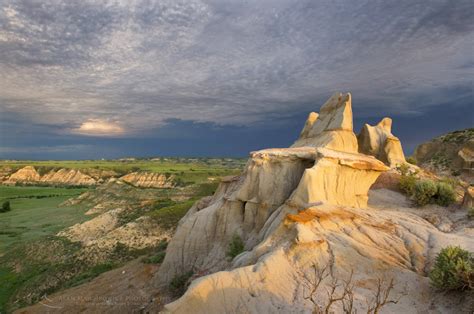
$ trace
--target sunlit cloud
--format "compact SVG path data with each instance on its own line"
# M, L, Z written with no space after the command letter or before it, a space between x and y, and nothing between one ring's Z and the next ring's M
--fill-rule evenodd
M125 134L125 129L117 123L103 120L99 119L89 119L81 124L79 128L72 129L72 132L78 134L90 136L119 136Z

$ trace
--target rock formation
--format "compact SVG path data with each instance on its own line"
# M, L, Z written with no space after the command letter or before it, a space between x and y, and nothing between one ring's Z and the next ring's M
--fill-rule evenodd
M469 186L466 190L464 195L462 204L462 208L472 211L474 211L474 186Z
M56 171L54 170L51 171L42 176L39 182L51 184L77 185L86 186L90 185L94 185L98 182L95 179L85 174L78 170L74 169L65 169L63 168Z
M10 175L10 176L7 181L4 182L7 184L14 184L18 182L21 183L26 183L37 182L39 181L41 176L40 175L33 166L27 166L20 169L14 173Z
M33 166L26 166L11 174L7 180L2 183L9 184L21 183L26 184L39 184L43 183L55 185L55 184L66 185L79 185L84 186L89 185L93 185L97 183L95 179L85 174L78 170L72 169L66 169L52 170L42 176L40 174Z
M292 312L304 313L313 311L314 305L307 297L311 287L305 283L316 280L314 270L330 268L330 279L321 282L322 293L317 300L326 302L326 289L334 278L345 279L354 271L354 309L363 310L379 277L394 277L402 282L410 282L410 299L397 304L398 308L388 307L393 312L427 311L430 306L424 294L429 285L426 276L427 267L440 247L450 243L460 244L471 251L474 246L472 238L444 234L425 220L413 214L367 209L368 189L380 174L389 168L376 158L359 153L357 139L352 130L351 98L349 94L335 94L321 109L320 114L311 113L299 138L290 148L266 149L252 153L242 175L224 179L214 195L197 202L180 222L156 278L158 286L166 287L175 276L191 271L203 277L195 280L181 298L165 306L165 311L176 313L220 313L235 312L258 313ZM244 252L231 259L227 254L230 242L237 236L244 242ZM379 139L385 136L383 148L385 155L392 156L396 146L386 143L390 130L384 121ZM395 298L400 297L404 290L401 285L394 288ZM330 310L342 313L342 304L335 304Z
M133 172L121 177L122 178L119 179L136 187L151 188L171 188L175 186L174 177L173 175L167 176L163 174L158 173L146 172Z
M321 108L319 114L312 112L309 116L301 133L300 138L290 147L321 147L348 152L357 152L357 139L353 131L352 107L351 102L351 96L349 93L345 94L335 93Z
M435 138L425 143L418 146L415 150L414 157L419 165L442 174L455 175L461 175L461 178L474 185L474 128L451 132Z
M375 126L370 126L369 124L365 124L358 137L359 152L376 157L387 165L393 168L400 164L405 163L405 158L400 140L391 133L392 121L390 118L384 118Z
M380 173L389 169L383 163L372 157L357 153L357 141L352 129L351 95L336 94L322 107L320 116L310 115L301 136L291 148L283 149L269 149L253 152L242 175L223 184L221 195L217 193L207 207L199 211L191 210L180 225L170 245L170 251L161 268L161 282L167 282L177 273L193 267L206 267L213 265L212 269L218 269L227 263L225 256L226 246L234 234L242 234L249 246L255 245L263 237L259 233L276 211L283 212L286 208L303 209L322 202L328 204L365 207L367 203L367 192Z

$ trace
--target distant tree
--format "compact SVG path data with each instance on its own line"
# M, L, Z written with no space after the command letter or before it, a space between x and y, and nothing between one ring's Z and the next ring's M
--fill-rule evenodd
M6 202L3 202L1 209L0 207L0 212L7 212L11 210L10 203L9 201L4 201Z

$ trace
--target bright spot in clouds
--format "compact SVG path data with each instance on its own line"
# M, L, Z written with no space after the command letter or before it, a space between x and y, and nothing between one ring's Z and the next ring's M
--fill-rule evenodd
M88 119L87 121L83 122L79 128L73 129L73 133L92 136L115 136L124 134L125 131L124 128L117 123L104 120L100 119Z

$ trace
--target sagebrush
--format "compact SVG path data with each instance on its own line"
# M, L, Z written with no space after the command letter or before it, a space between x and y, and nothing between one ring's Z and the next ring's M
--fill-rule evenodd
M429 275L429 277L433 286L441 290L461 290L474 289L474 254L457 246L448 246L440 251L436 258L435 263Z

